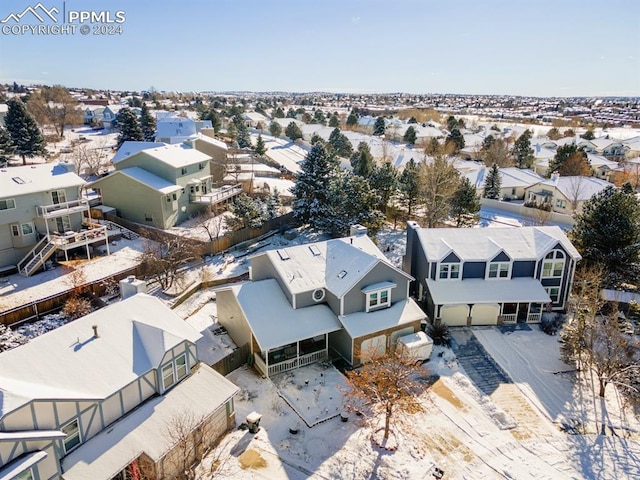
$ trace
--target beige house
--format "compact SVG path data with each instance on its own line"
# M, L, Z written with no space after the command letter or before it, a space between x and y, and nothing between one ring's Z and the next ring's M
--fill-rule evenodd
M159 300L146 294L138 294L58 328L23 345L0 354L0 479L60 479L69 480L132 479L135 471L145 474L145 478L173 479L196 459L181 457L178 447L181 440L193 443L193 450L202 451L235 425L233 398L240 389L198 360L195 343L201 336ZM180 438L168 433L178 421L188 427Z
M211 157L185 144L164 145L136 150L131 145L127 146L134 152L129 155L116 155L115 172L90 184L89 187L99 191L103 204L116 208L118 215L133 222L150 225L163 229L169 228L190 218L204 208L227 200L241 192L230 189L220 190L212 188L211 169Z
M556 212L570 215L580 212L584 203L596 194L608 187L614 187L614 185L604 180L595 177L583 176L573 176L561 177L558 173L554 173L551 178L533 185L525 189L525 205L530 205L539 208L541 207Z

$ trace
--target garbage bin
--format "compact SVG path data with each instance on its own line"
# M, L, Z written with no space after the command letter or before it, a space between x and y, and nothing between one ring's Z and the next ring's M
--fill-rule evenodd
M247 415L246 420L247 425L250 433L257 433L259 430L259 425L262 415L254 411Z

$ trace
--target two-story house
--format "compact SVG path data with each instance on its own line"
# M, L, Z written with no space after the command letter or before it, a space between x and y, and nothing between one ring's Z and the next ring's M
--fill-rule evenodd
M183 452L175 446L183 439L202 451L235 425L234 398L239 389L209 367L199 362L196 347L200 334L180 318L157 298L144 294L138 294L62 326L12 350L0 353L0 479L63 480L154 478L174 479L183 464L179 457ZM178 439L169 433L178 423L186 428Z
M119 151L114 159L115 172L88 185L100 192L103 204L116 208L119 215L128 220L138 223L152 225L162 229L169 228L190 218L204 207L224 201L240 193L240 189L227 189L223 192L212 188L210 157L186 144L164 145L140 150L133 148L133 142L126 142L121 148L133 153L123 155Z
M566 308L576 266L581 257L564 233L559 227L480 228L458 228L454 229L422 228L410 220L407 224L407 238L406 253L403 259L403 270L412 274L416 279L411 291L424 304L431 321L440 321L450 326L469 325L492 325L502 323L526 322L535 323L540 321L543 309L561 310Z
M394 348L398 337L418 331L426 315L408 295L411 276L391 264L361 228L352 231L350 237L268 251L251 257L250 282L222 289L217 292L218 319L238 345L250 344L254 364L263 375L268 376L331 357L341 356L349 365L355 366L361 363L363 356L384 353Z
M106 106L102 111L102 126L107 129L113 129L117 127L117 117L120 111L125 105L112 104Z
M211 120L204 120L196 121L187 117L177 116L164 116L157 119L156 130L156 141L172 144L181 143L190 138L200 133L202 129L213 129Z
M85 184L84 180L74 173L74 164L43 164L27 166L11 167L0 169L0 270L16 270L27 276L36 272L55 252L63 252L66 258L72 250L80 248L90 259L92 247L101 244L106 244L108 254L107 229L90 221L89 214L90 207L87 200L81 197L81 190Z

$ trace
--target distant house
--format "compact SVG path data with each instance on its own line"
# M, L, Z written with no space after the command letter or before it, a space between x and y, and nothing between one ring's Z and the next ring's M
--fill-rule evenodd
M408 222L406 254L403 259L403 270L417 278L410 291L424 302L430 319L450 325L490 325L521 322L534 323L540 322L542 309L559 310L566 308L576 266L581 257L560 227L478 228L446 229L422 228L415 222Z
M260 122L266 130L270 122L270 119L261 114L257 112L246 112L242 113L241 117L246 123L248 127L252 128L256 128Z
M197 134L204 128L209 129L213 128L210 120L199 121L195 121L187 117L175 116L166 116L158 118L156 126L156 141L171 144L181 143Z
M263 375L267 376L326 359L331 355L339 355L350 365L359 365L363 357L373 352L384 353L393 349L399 336L418 331L425 315L408 294L411 277L391 264L361 229L355 228L350 237L269 251L251 258L250 282L217 291L218 319L238 345L249 344L254 364Z
M593 139L592 140L580 139L576 139L576 145L585 149L587 153L604 156L611 160L620 160L624 158L628 150L628 148L620 141L604 137Z
M199 362L195 342L202 336L156 298L145 294L139 294L76 320L32 340L26 344L0 354L0 479L62 479L66 480L115 479L147 478L174 478L183 469L179 439L168 434L179 421L186 426L183 436L199 451L205 450L236 425L233 399L240 389L209 367Z
M43 267L48 259L58 252L67 256L78 248L90 258L94 246L105 244L108 253L107 231L105 227L92 223L89 217L89 202L81 197L81 190L86 182L74 173L74 164L39 164L41 165L11 167L0 170L0 270L17 270L28 277Z
M139 149L131 142L125 142L120 150L125 149L124 153L118 152L114 160L115 171L107 176L89 184L90 188L99 190L104 204L115 208L120 216L131 221L155 226L162 229L169 228L190 218L205 207L226 201L240 193L240 189L227 188L223 191L214 189L211 180L211 157L185 144L164 145L156 147Z
M92 106L87 106L84 111L83 116L83 122L85 125L96 126L102 126L103 119L105 107L97 105Z
M613 186L613 184L595 177L583 176L570 176L562 177L557 173L553 173L549 179L540 182L529 187L525 188L525 204L533 204L536 206L551 210L558 213L568 214L579 213L582 209L583 204L592 197L609 186Z
M111 104L106 106L102 112L102 126L107 129L113 129L117 127L117 117L121 109L127 105L115 105Z
M610 160L604 156L587 153L588 161L592 169L594 175L598 178L606 181L610 181L614 172L619 169L619 165L617 161Z
M500 197L504 199L515 200L522 200L525 196L525 189L544 180L545 179L533 171L528 169L521 169L514 167L499 168L501 183ZM471 171L463 175L476 187L479 194L483 195L486 178L490 170L487 166L480 169Z
M5 117L8 111L8 105L5 103L0 103L0 126L4 126Z

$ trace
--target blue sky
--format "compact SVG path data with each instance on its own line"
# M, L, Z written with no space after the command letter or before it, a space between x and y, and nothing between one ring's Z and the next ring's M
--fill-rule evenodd
M385 0L65 0L64 10L123 11L127 14L122 35L30 35L0 34L0 82L38 83L122 90L149 89L191 91L211 90L373 92L500 94L547 96L640 96L640 0ZM37 4L38 0L3 0L0 5L0 20ZM41 0L43 7L63 9L63 0ZM23 17L22 23L37 23L34 17Z

